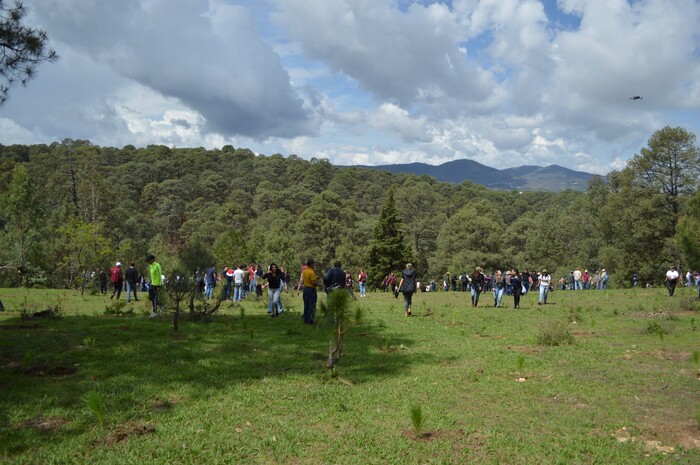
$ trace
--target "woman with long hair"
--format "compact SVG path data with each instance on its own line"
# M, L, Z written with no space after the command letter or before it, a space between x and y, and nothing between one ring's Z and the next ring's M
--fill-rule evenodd
M501 271L502 270L497 270L494 277L493 289L494 297L494 307L501 307L503 295L505 290L505 280Z
M272 263L267 272L263 275L263 279L266 279L268 283L268 314L270 314L274 317L278 316L278 306L283 283L284 281L284 274L275 263Z

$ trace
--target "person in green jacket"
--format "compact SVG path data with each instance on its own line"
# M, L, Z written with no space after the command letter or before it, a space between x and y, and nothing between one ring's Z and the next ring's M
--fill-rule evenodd
M157 305L158 295L163 282L162 275L161 265L155 261L155 256L149 254L147 258L151 280L149 288L149 300L151 300L153 307L150 317L154 317L157 316L158 304Z

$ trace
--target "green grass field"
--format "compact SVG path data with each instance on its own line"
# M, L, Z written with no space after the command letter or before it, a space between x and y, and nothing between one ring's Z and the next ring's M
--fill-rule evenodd
M133 315L104 316L108 298L54 290L2 289L0 296L7 310L0 315L0 463L35 464L313 463L356 464L376 463L629 464L700 464L700 313L694 290L681 289L670 299L663 289L554 292L547 306L537 306L535 294L524 297L521 309L488 307L494 299L486 293L479 308L471 308L465 293L427 293L415 295L413 316L405 319L401 301L389 294L372 293L357 303L365 309L365 321L347 334L344 355L333 373L325 368L329 339L327 329L302 325L302 299L291 293L282 295L287 311L276 319L265 315L266 302L245 301L242 306L227 304L208 322L182 320L179 333L174 335L170 316L150 320L146 302L128 305ZM23 314L59 306L64 317L56 319L21 319ZM564 340L564 345L548 346L537 341Z

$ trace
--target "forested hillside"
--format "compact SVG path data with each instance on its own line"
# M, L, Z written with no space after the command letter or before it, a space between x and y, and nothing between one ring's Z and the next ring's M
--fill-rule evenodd
M215 262L217 267L255 261L265 264L275 260L296 274L301 263L311 256L324 268L336 259L353 272L366 265L378 220L388 192L392 190L406 242L410 245L411 257L423 279L438 279L447 271L462 273L478 265L488 270L513 267L535 269L546 267L560 275L575 267L609 270L613 285L626 285L633 272L639 272L641 282L660 281L669 265L688 261L678 244L677 226L698 188L698 151L692 135L679 128L666 128L654 134L646 147L621 171L592 179L586 192L565 191L561 193L498 191L467 182L457 185L438 182L431 177L389 173L365 168L335 167L326 160L305 160L293 155L256 155L249 150L227 146L219 150L157 146L113 148L95 146L86 141L68 140L50 145L0 146L0 260L2 285L53 286L76 286L83 271L110 266L115 261L143 263L147 251L156 255L166 271L196 262ZM698 229L680 228L692 244ZM675 157L671 166L659 158Z

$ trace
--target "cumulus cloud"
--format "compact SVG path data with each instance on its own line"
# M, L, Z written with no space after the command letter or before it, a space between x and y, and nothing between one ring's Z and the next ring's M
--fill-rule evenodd
M13 88L0 120L0 143L47 142L64 138L88 139L100 145L153 144L214 147L229 144L262 153L294 153L305 158L324 157L339 165L419 162L440 163L464 157L497 167L552 163L599 173L618 167L640 150L654 131L666 125L682 125L694 132L700 130L700 5L696 0L455 0L448 2L433 0L168 0L42 0L31 3L33 23L45 29L62 59L42 66L28 88ZM627 100L631 95L644 95L641 101Z
M242 135L261 138L272 136L288 137L315 132L315 128L302 99L291 85L289 76L271 47L262 41L254 19L247 8L217 1L197 0L152 0L145 2L130 0L115 2L72 0L46 0L35 7L35 14L55 38L87 54L95 61L108 64L117 74L131 79L167 97L172 97L203 116L208 130L226 135Z

